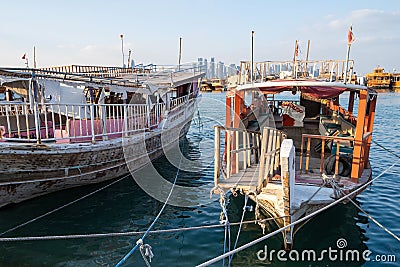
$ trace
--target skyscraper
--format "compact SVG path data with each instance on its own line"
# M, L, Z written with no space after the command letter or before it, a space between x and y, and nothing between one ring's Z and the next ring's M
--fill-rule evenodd
M211 58L210 67L210 77L208 78L214 78L216 77L215 66L215 61L214 57Z

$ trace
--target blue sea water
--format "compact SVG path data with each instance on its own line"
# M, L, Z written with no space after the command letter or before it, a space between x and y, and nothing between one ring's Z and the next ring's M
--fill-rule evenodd
M388 234L350 203L346 205L339 205L322 213L307 224L296 234L294 248L299 253L310 249L320 252L325 249L337 249L337 242L340 238L348 243L344 249L362 251L371 250L370 261L350 261L330 260L327 256L321 261L280 261L275 257L272 262L258 259L257 252L262 251L280 250L282 246L282 236L278 235L240 252L233 257L232 266L378 266L382 264L390 266L398 266L400 261L400 242ZM146 194L135 182L133 178L127 178L87 198L9 233L4 236L33 236L108 233L146 230L157 215L163 204ZM140 235L126 237L88 238L63 240L0 242L0 266L114 266L136 243ZM150 234L144 242L152 246L155 256L151 262L152 266L194 266L223 253L224 231L223 227L159 234ZM195 187L200 185L213 186L213 166L210 156L213 152L213 125L224 122L225 112L224 102L226 94L210 93L204 95L199 105L202 127L196 118L182 146L185 157L190 160L197 160L202 164L198 172L180 171L178 179L178 185ZM397 158L373 143L371 151L371 163L374 169L373 177L377 176L397 161L397 164L375 181L372 186L357 197L357 203L374 218L397 235L400 235L400 188L399 184L400 172L400 163ZM55 193L0 210L0 233L72 201L108 184L104 183ZM165 229L215 224L219 224L221 210L218 201L218 196L209 201L204 201L201 205L190 207L167 206L153 229ZM400 155L400 94L383 93L379 93L373 140ZM229 196L228 213L231 222L239 221L242 213L244 196ZM255 224L245 224L241 233L238 245L242 245L263 235L261 228ZM177 170L164 157L154 161L154 167L168 179L173 180ZM137 250L128 260L124 266L146 266L140 254ZM394 255L397 261L388 263L378 262L376 256L387 259L390 255ZM276 230L276 225L267 223L266 232ZM254 220L254 213L246 212L245 220ZM232 246L238 227L232 225ZM206 199L210 196L199 196L198 199ZM212 265L221 266L222 262Z

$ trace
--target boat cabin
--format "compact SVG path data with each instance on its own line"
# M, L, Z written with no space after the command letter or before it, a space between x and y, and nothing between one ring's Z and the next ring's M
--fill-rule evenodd
M226 126L215 126L215 140L214 193L220 194L220 203L225 203L226 192L240 191L256 203L255 214L256 218L272 217L274 221L282 230L285 247L289 249L293 244L294 233L302 226L300 219L346 196L354 197L356 190L370 181L372 174L369 157L377 98L376 92L372 89L355 83L357 79L352 74L352 67L345 61L298 61L278 62L242 62L237 84L226 95ZM259 222L261 228L266 229L265 223Z

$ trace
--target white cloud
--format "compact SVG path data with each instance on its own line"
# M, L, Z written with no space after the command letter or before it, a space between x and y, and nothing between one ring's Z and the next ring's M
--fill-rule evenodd
M88 45L84 46L84 47L80 49L80 51L85 52L91 52L95 51L97 47L95 46L97 45Z

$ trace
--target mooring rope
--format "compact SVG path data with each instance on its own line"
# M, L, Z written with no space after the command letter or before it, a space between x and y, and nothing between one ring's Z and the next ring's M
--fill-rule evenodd
M350 196L355 194L362 190L378 179L389 170L398 164L400 160L398 160L385 170L377 176L355 190L344 196L325 206L318 210L313 212L306 216L298 220L272 232L264 236L254 240L238 248L234 249L229 252L223 254L207 261L201 264L197 265L197 267L204 267L219 261L227 257L245 249L256 244L273 236L279 233L288 228L304 221L339 203L346 199Z
M248 195L245 195L245 197L243 209L241 220L239 226L239 227L236 238L233 248L233 249L237 249L236 248L239 238L240 234L243 223L244 218L247 207L248 197L249 199ZM228 266L230 266L232 259L234 255L234 254L229 257Z
M168 202L172 194L174 188L176 184L180 171L180 169L183 157L183 153L181 151L180 159L174 181L171 188L169 193L161 209L158 214L149 227L133 248L116 264L116 267L118 267L125 263L125 262L136 250L144 240L147 236L158 220L167 205ZM183 141L183 150L185 146L185 144Z
M42 218L62 209L71 205L92 195L107 188L116 183L117 183L130 176L130 174L129 174L118 179L90 193L72 201L66 204L52 210L46 213L32 219L16 226L1 233L0 236L2 236L13 231L29 224Z
M377 142L373 140L371 141L379 147L388 152L394 156L398 158L400 158L400 155L399 155L387 148Z
M349 197L346 198L356 207L362 212L370 219L381 228L391 235L392 236L399 241L400 241L400 238L395 234L387 228L385 227L374 218L368 213L364 210L356 203ZM331 180L328 180L329 183L335 191L338 191L338 194L345 195L343 191L333 179L329 179Z
M385 227L375 219L368 213L364 210L350 198L348 198L351 202L354 205L369 218L376 224L381 228L391 235L392 236L399 241L400 241L400 237L395 234L391 231Z
M228 246L228 251L230 251L230 224L227 213L226 206L225 194L223 193L221 193L219 202L222 210L220 218L220 224L223 225L224 225L224 238L223 253L226 253L227 249L227 244ZM223 259L222 266L224 267L225 265L225 259ZM229 263L228 266L229 267Z
M103 238L112 237L131 236L136 235L143 234L147 231L130 231L128 232L122 232L104 233L82 234L61 235L43 236L37 236L15 237L6 237L0 238L0 242L32 241L55 240L81 239L90 238ZM176 232L196 230L209 229L224 227L224 224L215 224L211 225L204 225L181 228L164 229L156 230L152 230L148 233L155 234L172 233ZM282 216L278 217L273 217L264 219L244 221L242 222L236 222L230 223L231 225L250 224L261 222L261 223L277 219L285 218L287 216Z

